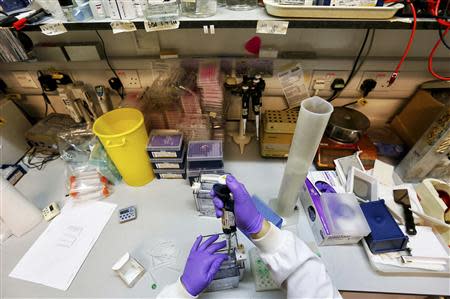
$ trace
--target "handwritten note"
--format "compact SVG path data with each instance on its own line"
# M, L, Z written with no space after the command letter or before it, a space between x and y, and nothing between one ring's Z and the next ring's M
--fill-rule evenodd
M267 34L274 34L285 35L287 32L288 27L290 22L286 21L277 21L261 20L257 22L257 24L256 33Z
M146 21L145 20L144 25L146 32L151 32L158 31L169 30L178 29L180 24L181 23L177 20L173 20L169 21L164 21L156 22Z
M62 34L67 32L67 30L64 25L60 22L57 23L47 24L40 26L40 28L43 34L49 36L54 36Z
M133 22L125 21L114 21L110 24L113 31L113 34L116 34L126 32L132 32L137 30L136 27Z

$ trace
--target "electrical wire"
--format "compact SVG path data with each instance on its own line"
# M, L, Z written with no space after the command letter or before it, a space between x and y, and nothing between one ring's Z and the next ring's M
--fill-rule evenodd
M390 77L388 82L388 86L391 86L396 80L401 67L405 60L409 52L411 46L414 40L415 35L417 26L417 15L416 10L411 0L406 1L410 8L413 16L413 24L410 35L409 40L402 56L399 62Z
M444 39L450 29L450 23L446 17L446 14L444 17L440 16L439 15L439 8L441 0L436 0L434 10L432 11L433 15L440 26L439 27L440 31L442 25L445 29L444 32L440 32L440 37L432 49L429 55L428 60L428 71L436 78L440 80L446 81L450 81L450 77L445 77L436 73L433 68L433 58L436 51L440 44L443 43L447 48L447 45ZM444 12L445 15L449 6L448 2Z
M60 155L50 151L42 150L38 151L36 147L32 147L29 151L22 159L22 161L28 168L42 170L48 163L57 159L61 156Z
M428 69L431 74L436 78L440 80L446 81L450 81L450 77L445 77L438 74L433 70L433 59L435 52L439 46L441 42L441 39L438 39L438 40L432 49L429 56L428 61ZM450 27L447 27L443 34L443 37L445 37L450 29Z
M55 108L48 97L44 90L43 86L42 85L40 81L41 90L42 94L41 95L43 98L45 106L45 117L48 116L48 107L50 106L52 109L54 113L56 113L56 109ZM44 74L40 71L37 72L38 78Z
M349 83L357 72L358 72L368 55L370 51L373 44L373 42L375 31L370 29L367 29L362 43L359 51L355 59L350 73L342 89L338 91L336 89L333 93L326 101L331 102L339 96ZM365 55L364 54L363 60L360 61L361 57L362 54L366 46L369 35L373 31L370 43Z
M104 56L108 66L116 78L119 78L116 71L115 70L112 66L109 59L108 55L106 51L105 43L103 39L99 33L98 30L95 30L96 33L101 42ZM121 90L122 88L121 92L118 91L119 96L123 99L124 97L124 89L122 86Z
M442 43L446 48L450 50L450 44L448 44L444 37L443 33L443 29L441 25L438 25L438 29L439 37ZM450 1L449 2L450 4Z

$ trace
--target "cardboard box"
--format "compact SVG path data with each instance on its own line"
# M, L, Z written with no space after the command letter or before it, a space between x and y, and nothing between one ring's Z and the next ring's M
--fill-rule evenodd
M418 90L405 107L399 114L395 116L391 123L391 127L395 132L400 137L411 147L418 141L423 134L433 122L439 114L443 111L445 104L435 99L428 91Z
M344 188L340 185L338 177L334 171L320 171L309 173L304 185L302 187L300 194L300 201L305 211L314 236L319 246L320 245L330 245L353 244L359 242L362 238L362 236L358 237L354 237L346 235L331 235L328 228L325 214L320 201L321 192L314 186L317 181L328 183L337 193L344 193Z

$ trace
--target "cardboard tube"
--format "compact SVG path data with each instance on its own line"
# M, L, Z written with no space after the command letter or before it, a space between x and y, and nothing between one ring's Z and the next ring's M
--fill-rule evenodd
M29 231L42 221L42 216L41 211L23 196L15 187L2 177L1 179L0 194L0 217L5 225L8 227L15 236L20 237Z
M319 97L315 96L302 101L294 135L290 149L288 158L278 196L278 200L276 205L277 211L281 216L287 217L293 214L300 190L306 178L309 169L312 163L322 137L328 123L328 121L333 111L333 107L330 103Z

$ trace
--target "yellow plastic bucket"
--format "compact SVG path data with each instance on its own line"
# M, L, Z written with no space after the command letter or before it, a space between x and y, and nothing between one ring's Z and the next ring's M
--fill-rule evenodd
M95 121L93 128L93 132L98 136L126 183L131 186L144 186L155 178L152 170L146 148L148 137L144 124L144 119L143 115L139 110L130 108L121 108L109 112L103 115Z

